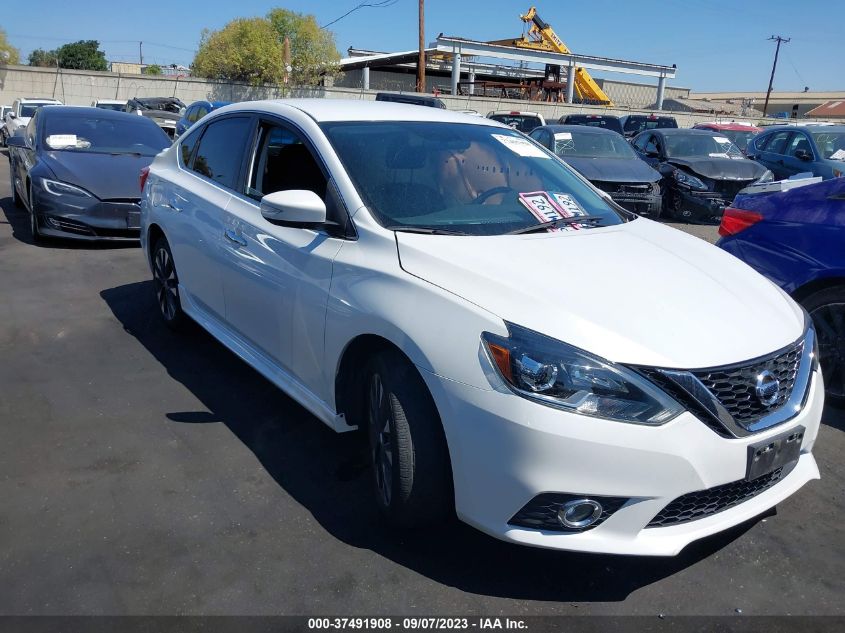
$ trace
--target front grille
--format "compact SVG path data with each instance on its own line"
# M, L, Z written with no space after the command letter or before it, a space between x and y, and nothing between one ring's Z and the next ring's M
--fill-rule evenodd
M746 365L691 371L721 403L736 422L746 427L772 411L779 409L791 396L802 355L804 343L803 339L786 350L774 356L756 361ZM780 388L778 398L771 405L764 405L755 393L757 378L764 370L771 372L779 382Z
M704 490L689 493L679 497L670 503L662 510L647 524L646 528L664 527L688 522L707 517L735 506L746 501L770 488L788 475L795 466L795 462L751 481L741 480Z
M627 502L628 498L585 495L577 495L558 493L542 493L531 500L508 521L510 525L529 528L560 532L581 532L595 528L602 523ZM557 517L558 510L568 501L585 498L591 499L601 504L602 508L602 513L598 519L586 528L578 529L571 529L561 524Z
M714 190L723 195L731 203L739 191L752 184L753 180L716 180L714 183Z
M621 196L630 195L637 196L652 195L652 185L649 183L642 183L636 182L630 183L624 182L592 181L592 184L598 188L610 194L616 194Z

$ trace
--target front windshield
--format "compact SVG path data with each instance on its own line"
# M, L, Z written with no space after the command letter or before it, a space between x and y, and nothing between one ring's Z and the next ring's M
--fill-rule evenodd
M615 133L601 134L586 132L576 132L561 132L553 133L554 141L554 150L557 155L564 158L574 156L579 157L602 158L615 158L628 159L637 158L627 140L623 137Z
M711 157L716 158L743 158L743 154L728 138L718 133L714 136L703 134L673 134L665 136L666 148L667 157L680 158Z
M381 224L398 230L433 229L472 235L497 235L537 225L546 220L577 215L598 216L602 226L622 223L623 216L560 161L516 131L482 125L432 122L342 122L324 123L322 127L366 205Z
M812 131L811 134L823 158L825 159L845 161L845 131Z
M27 104L22 104L20 107L20 117L24 117L29 118L33 116L37 110L47 104L43 103L31 103Z
M743 151L745 151L750 140L756 133L755 131L747 130L723 130L718 132L719 134L729 139L738 148Z
M530 133L534 129L542 125L542 121L537 116L529 115L507 114L496 114L489 117L492 120L505 124L526 134Z
M89 153L134 154L145 156L154 156L171 144L169 137L157 126L146 119L129 115L116 117L105 115L101 117L96 114L84 113L65 113L49 116L45 122L43 141L46 148L53 151L73 151Z
M110 110L117 111L124 111L126 103L99 103L95 106L100 109Z

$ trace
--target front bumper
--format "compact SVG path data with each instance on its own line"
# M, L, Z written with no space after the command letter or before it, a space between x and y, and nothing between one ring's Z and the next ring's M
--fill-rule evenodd
M672 192L673 199L669 203L674 218L698 223L719 224L726 207L730 206L732 200L717 192L701 192L675 187Z
M92 197L88 198L67 196L56 196L34 187L32 192L33 196L33 206L35 210L40 232L44 235L63 238L86 240L138 240L140 233L140 207L137 202L127 201L102 201Z
M661 215L662 201L662 196L659 194L655 195L631 196L623 194L610 194L613 201L628 210L644 217L657 218Z
M690 542L725 530L763 513L798 490L805 483L820 476L811 451L819 428L824 398L820 374L814 371L805 408L788 422L739 440L720 437L688 411L662 427L638 426L575 415L525 400L505 390L482 390L421 370L438 406L445 429L452 462L457 514L462 520L495 537L517 543L553 549L614 554L663 556L677 554ZM679 525L645 528L668 503L685 494L744 479L749 445L801 426L805 429L800 458L792 470L764 492L726 510ZM565 533L516 527L508 522L524 505L541 493L568 493L585 496L626 497L628 501L598 526L583 532Z

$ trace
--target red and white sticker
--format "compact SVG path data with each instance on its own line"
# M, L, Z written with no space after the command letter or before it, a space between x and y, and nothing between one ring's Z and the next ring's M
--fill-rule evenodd
M519 193L519 201L542 223L548 222L564 218L577 216L586 214L577 202L568 194L563 193L538 191L539 192ZM579 230L580 224L558 226L547 229L550 231Z

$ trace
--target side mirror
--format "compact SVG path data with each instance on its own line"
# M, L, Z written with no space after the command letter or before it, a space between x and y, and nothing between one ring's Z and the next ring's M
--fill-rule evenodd
M326 203L315 193L309 190L286 190L271 193L264 196L260 202L260 210L263 217L271 223L283 226L307 227L325 224L327 219Z
M645 155L650 158L659 158L659 152L655 151L647 151L646 150Z
M13 119L17 118L17 115L13 112L9 112L8 114L9 118Z
M794 152L795 157L801 160L806 161L811 161L812 157L811 153L804 149L799 149Z
M6 141L7 146L9 147L28 148L29 146L27 142L25 137L21 135L15 135L7 138Z

